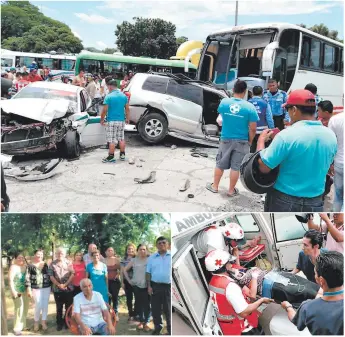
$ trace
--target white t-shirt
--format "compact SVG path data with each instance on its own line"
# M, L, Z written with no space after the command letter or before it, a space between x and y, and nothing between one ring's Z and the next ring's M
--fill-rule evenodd
M223 250L227 250L222 232L219 228L210 228L200 232L196 234L192 237L191 241L197 253L198 258L202 258L210 251L218 249Z
M233 282L230 282L227 287L226 290L226 297L233 307L236 313L238 314L242 312L247 308L249 304L246 301L242 293L240 286Z
M344 165L344 113L339 113L331 118L329 122L328 127L330 129L335 133L337 140L337 144L338 148L334 161L334 166L337 168L342 169Z
M81 315L82 322L90 328L95 327L99 324L105 322L102 315L102 310L107 310L107 307L102 296L99 292L93 291L91 301L87 300L82 292L75 296L73 302L73 313L77 313Z
M95 97L93 98L101 98L100 89L100 84L97 80L97 82L95 82L95 86L96 90Z
M109 92L109 90L106 84L105 79L103 79L101 83L101 88L103 88L103 93L105 97Z

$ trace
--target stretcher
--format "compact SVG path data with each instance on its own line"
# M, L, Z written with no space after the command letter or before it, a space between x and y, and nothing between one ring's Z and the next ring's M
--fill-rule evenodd
M254 247L250 247L246 249L239 252L239 257L241 265L246 265L257 258L258 257L263 253L265 249L265 245L263 244L259 244Z

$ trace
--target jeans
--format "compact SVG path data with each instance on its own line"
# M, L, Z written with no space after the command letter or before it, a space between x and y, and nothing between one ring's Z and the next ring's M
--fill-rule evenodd
M124 280L126 300L127 303L128 313L130 317L134 317L138 314L137 307L137 301L135 300L134 306L134 310L133 307L133 297L135 298L133 288L127 281L128 280Z
M109 287L109 291L111 295L111 300L109 297L109 304L113 303L113 308L116 314L118 313L118 299L119 291L121 287L121 283L119 279L115 279L117 280L109 280L108 283Z
M322 195L312 198L295 197L281 192L275 189L270 190L266 196L264 208L264 212L323 212L324 203L322 199Z
M150 314L150 295L149 297L147 288L140 288L136 286L133 286L137 305L137 308L140 322L146 324L149 322Z
M162 316L162 310L165 315L167 324L167 328L168 334L171 334L171 284L166 284L151 282L152 290L153 290L151 299L152 313L154 325L154 329L157 333L161 331L163 327Z
M344 176L344 169L335 167L334 182L334 194L333 211L336 212L342 212L343 210L344 187L344 180L343 182Z
M63 315L63 308L65 305L65 314L67 310L72 304L73 302L73 293L71 292L56 292L54 293L54 297L56 304L56 322L58 326L63 326L64 324L65 319Z
M107 324L104 322L101 323L94 327L90 327L91 330L93 335L96 334L103 335L107 335L109 334L107 328Z

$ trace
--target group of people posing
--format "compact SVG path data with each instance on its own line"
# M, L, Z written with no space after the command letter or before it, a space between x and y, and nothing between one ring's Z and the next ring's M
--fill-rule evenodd
M238 195L239 191L236 187L240 174L240 167L245 156L250 152L257 153L257 171L263 179L279 167L279 171L273 188L267 192L264 209L267 212L284 212L323 211L325 191L329 191L332 176L334 176L334 195L333 210L339 213L343 208L343 168L344 156L343 151L344 113L333 114L333 103L320 98L317 94L317 87L311 83L303 89L293 91L288 95L283 91L279 89L276 81L272 78L268 83L268 90L264 91L262 87L256 85L253 89L253 95L248 101L244 99L247 91L247 83L238 79L233 90L233 97L223 99L218 108L219 116L217 120L218 124L222 126L221 136L213 182L206 185L207 189L214 193L218 193L219 184L224 171L230 169L230 183L227 195L232 198Z
M58 332L64 328L68 328L66 316L67 311L73 303L73 310L70 309L71 318L75 320L80 333L88 335L96 333L105 334L115 334L115 323L119 320L118 309L119 291L122 286L126 295L129 322L138 322L137 329L147 332L151 330L148 325L152 314L154 325L153 334L159 335L163 327L162 315L164 311L169 335L171 330L171 301L170 297L171 269L171 257L169 248L169 241L164 237L159 237L156 241L157 252L150 255L146 244L140 244L136 247L132 244L127 245L124 259L119 258L112 247L107 248L104 258L93 243L88 246L88 251L84 256L80 251L74 254L73 262L66 258L65 249L60 247L56 251L56 258L48 265L44 258L42 250L37 250L29 264L22 253L16 253L14 261L9 270L9 284L15 308L14 333L20 335L23 330L28 330L27 319L30 297L34 302L34 325L33 329L36 333L40 328L45 332L48 328L47 321L49 298L52 290L56 306L56 328ZM114 317L109 314L110 305L112 305Z
M224 335L239 335L245 332L252 334L259 325L258 320L260 316L258 309L261 305L275 302L279 304L286 310L288 318L300 331L307 328L312 335L343 335L343 316L344 312L343 291L343 235L344 213L336 213L332 222L327 214L319 214L323 222L321 226L316 225L311 215L308 221L309 230L304 233L302 250L299 254L296 267L290 272L270 270L272 268L262 269L256 267L250 268L241 263L240 256L249 248L255 249L262 238L258 236L251 240L247 240L241 227L236 223L231 223L220 226L213 225L195 235L191 240L196 250L209 285L209 292L221 327ZM298 275L302 271L305 277ZM333 315L324 315L331 312Z

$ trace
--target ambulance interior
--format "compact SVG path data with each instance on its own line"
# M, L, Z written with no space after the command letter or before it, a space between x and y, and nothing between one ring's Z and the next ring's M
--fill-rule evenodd
M261 240L257 247L243 249L245 252L240 259L241 264L247 268L256 266L262 269L266 269L275 268L282 269L277 255L272 247L272 237L270 238L271 233L266 232L267 228L266 229L259 225L259 221L255 218L255 214L241 214L235 213L226 218L216 222L211 222L209 225L223 226L228 223L234 222L239 224L242 228L246 239L250 240L257 236L261 236ZM205 308L208 299L207 284L207 276L204 269L201 264L203 260L199 260L197 256L197 250L192 244L192 238L199 232L207 228L205 225L203 229L190 232L184 236L178 237L174 240L174 249L184 251L183 247L189 246L194 254L188 254L187 263L182 267L184 271L180 272L180 276L186 277L185 283L190 300L190 304L202 320L208 321L205 315L209 314ZM274 303L267 306L265 304L261 309L263 311L259 321L264 333L268 335L311 335L307 329L301 332L288 320L286 313L279 304ZM266 223L270 223L270 214L262 214L266 221ZM294 216L289 216L282 220L289 221L293 220ZM293 226L301 226L296 219ZM218 333L212 332L212 334L223 334L220 332ZM185 330L182 334L188 334Z

